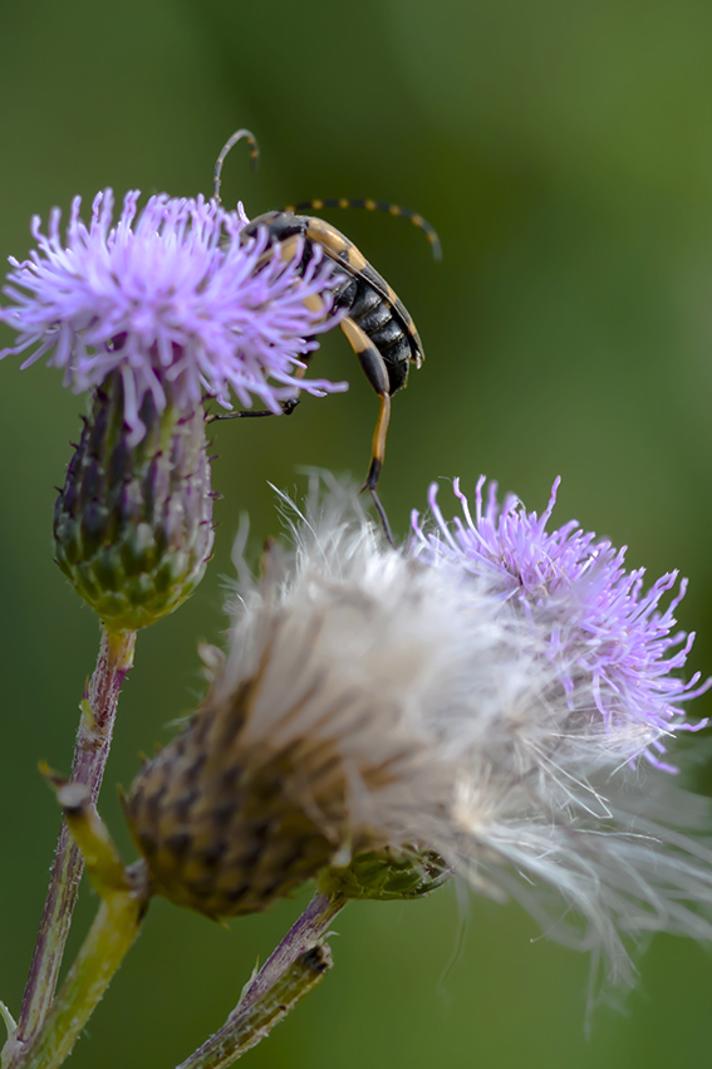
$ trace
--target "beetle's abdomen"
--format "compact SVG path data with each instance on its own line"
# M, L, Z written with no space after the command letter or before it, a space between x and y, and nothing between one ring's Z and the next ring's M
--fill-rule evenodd
M388 371L389 383L389 393L393 394L406 383L410 362L414 357L410 341L405 327L391 303L385 298L364 278L350 276L334 294L336 307L347 309L349 318L362 329L381 355Z

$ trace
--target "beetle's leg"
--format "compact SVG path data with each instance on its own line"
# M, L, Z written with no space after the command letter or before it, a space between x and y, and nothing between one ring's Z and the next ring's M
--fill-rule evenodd
M249 409L230 412L225 412L213 413L208 416L206 422L210 423L220 421L230 420L238 418L255 418L271 416L280 414L285 415L291 415L300 402L300 397L293 397L281 403L281 414L271 410L255 410Z
M391 398L388 393L379 394L380 402L379 412L372 436L372 456L366 480L364 484L364 489L375 490L383 464L387 432L390 420L391 404Z
M386 439L390 419L391 401L387 368L381 354L362 329L349 318L344 318L339 325L358 358L366 377L380 400L379 411L372 438L371 460L367 476L361 490L369 491L387 539L393 546L394 540L386 514L376 488L385 456Z
M281 414L269 409L250 409L228 412L213 413L208 416L206 422L210 423L220 421L230 420L238 418L257 418L278 415L291 415L302 400L299 395L280 402ZM296 369L293 378L302 379L306 373L311 353L302 355L302 366Z
M383 463L387 431L390 419L391 403L390 394L384 393L380 395L380 408L372 440L372 457L366 481L362 489L368 489L380 520L386 537L391 546L395 545L394 539L386 513L376 488L377 483Z

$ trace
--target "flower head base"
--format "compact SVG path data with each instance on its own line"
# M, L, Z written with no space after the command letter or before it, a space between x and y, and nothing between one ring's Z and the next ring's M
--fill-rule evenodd
M500 505L496 483L490 483L485 494L484 476L476 484L474 514L457 478L452 485L463 515L447 522L437 502L437 485L430 489L431 524L424 524L414 512L412 550L419 559L433 563L446 560L462 568L545 629L547 656L573 710L583 703L597 709L607 730L619 734L628 728L639 741L630 758L642 753L653 764L673 773L676 769L662 759L666 740L677 731L694 731L707 726L707 719L689 724L683 711L685 703L705 692L712 684L696 673L687 681L673 674L684 667L696 636L677 630L675 614L688 586L675 570L663 575L646 589L644 567L629 572L625 566L626 547L617 550L610 541L584 531L574 519L551 531L548 527L556 501L560 479L555 481L544 513L528 512L518 498L510 494ZM666 606L662 603L669 592L672 597Z
M281 261L278 250L267 250L267 234L245 240L240 235L247 221L243 211L227 212L214 201L153 195L140 210L138 191L127 194L116 222L111 189L96 195L88 224L80 218L81 200L75 197L65 235L61 234L59 209L52 211L46 235L36 217L31 228L38 247L22 262L12 259L5 293L14 303L0 312L0 318L18 332L17 344L0 355L29 353L23 368L47 355L48 363L64 370L66 384L77 393L99 386L112 371L121 375L125 400L125 419L137 441L144 432L138 411L147 393L159 411L171 403L192 411L206 392L229 409L232 395L248 408L255 401L277 412L281 401L302 390L318 395L345 388L343 384L299 377L305 366L303 358L316 347L312 336L329 329L335 321L328 313L330 288L336 276L334 267L317 251L305 265L301 248L290 262ZM304 302L317 294L328 312L310 310Z

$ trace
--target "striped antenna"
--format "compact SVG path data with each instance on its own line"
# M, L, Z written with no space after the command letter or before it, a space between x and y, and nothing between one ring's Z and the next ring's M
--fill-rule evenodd
M250 148L250 161L253 171L257 167L260 154L259 146L255 136L249 129L241 128L233 133L228 139L221 150L217 158L214 171L214 184L213 195L216 202L221 203L221 194L222 172L225 161L232 148L242 140L246 140Z
M435 260L440 261L442 257L442 248L439 236L434 227L420 214L411 210L398 205L368 198L364 199L338 198L315 198L286 208L285 210L293 213L308 211L321 211L325 209L338 208L343 209L356 208L387 213L393 216L399 216L407 219L424 233L431 247Z

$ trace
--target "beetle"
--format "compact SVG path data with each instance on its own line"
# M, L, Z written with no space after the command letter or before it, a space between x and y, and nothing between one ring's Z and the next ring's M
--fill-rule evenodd
M331 292L334 309L345 313L339 324L379 400L379 410L372 438L370 463L363 489L369 491L388 537L392 541L388 522L377 492L377 485L383 464L393 395L406 385L410 367L420 368L424 359L422 342L411 316L393 289L368 261L352 241L331 224L316 216L301 212L354 207L383 211L408 219L425 233L437 260L442 256L437 231L421 215L400 206L370 199L318 198L279 210L266 212L254 218L241 232L247 241L265 230L268 238L267 257L279 245L283 259L291 260L301 245L304 264L308 263L315 245L341 269L341 279ZM260 155L257 141L249 130L241 129L234 133L220 152L215 166L214 197L219 203L223 163L233 146L243 139L249 143L253 166ZM272 414L264 411L245 410L215 417L221 419ZM297 398L284 403L283 412L290 415L298 402ZM320 298L314 296L315 307L320 307Z

